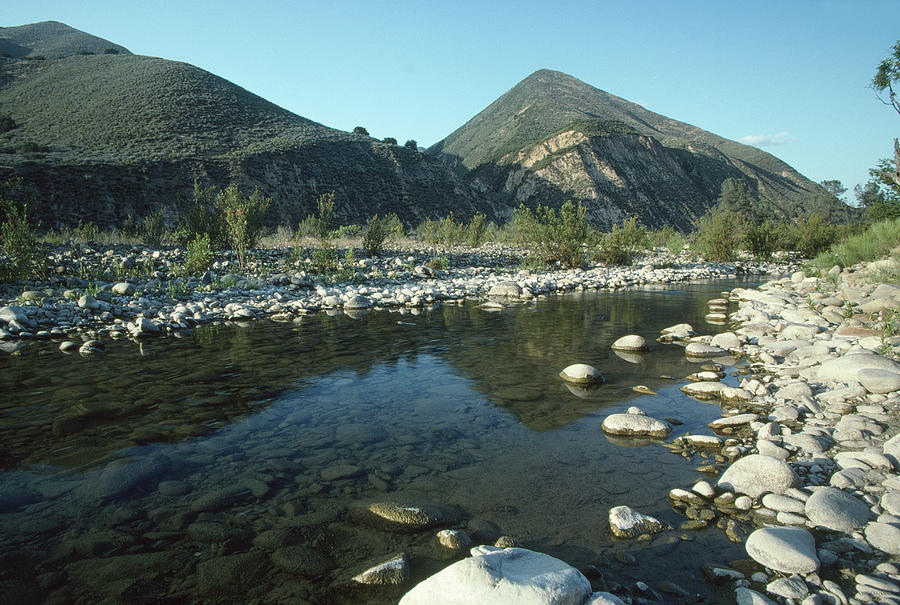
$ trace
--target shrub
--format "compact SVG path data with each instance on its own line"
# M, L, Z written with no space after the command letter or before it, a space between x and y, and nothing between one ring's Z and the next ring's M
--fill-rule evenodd
M333 228L334 199L335 195L334 192L330 192L319 195L317 199L317 207L318 213L314 225L315 234L323 243L330 239Z
M845 268L861 262L872 261L888 254L900 244L900 218L886 220L870 225L864 232L853 235L841 242L832 246L829 251L818 254L811 264L816 267L827 270L837 263Z
M807 215L796 220L793 227L797 249L804 257L811 258L826 250L835 242L835 226L827 222L818 214L813 215Z
M468 245L472 248L479 248L485 240L487 235L487 225L486 216L481 213L476 213L468 224L467 233Z
M726 261L736 259L736 251L741 238L741 221L739 216L726 210L716 208L708 212L694 223L695 231L692 236L691 247L708 261Z
M534 212L522 205L515 211L513 219L521 243L531 248L533 255L545 263L559 263L564 266L572 268L582 266L585 260L584 245L591 245L594 235L586 220L586 212L581 203L576 206L570 201L566 201L558 211L540 205Z
M143 219L141 227L141 239L146 246L153 248L157 248L161 246L165 229L164 216L163 209L147 216Z
M405 147L414 151L418 150L418 145L416 141L411 139L406 141L404 145Z
M745 231L744 240L747 250L756 257L765 259L769 259L779 246L779 233L776 224L769 220L748 225Z
M396 138L392 137L385 137L383 140L384 143L391 145L397 145L398 143Z
M613 226L612 231L603 236L600 243L600 259L605 263L611 264L626 265L632 264L635 255L646 248L648 244L647 234L643 227L639 226L634 216L624 221L622 228L617 225Z
M214 186L203 188L199 181L195 179L192 199L182 211L182 222L177 236L178 244L184 246L199 235L207 233L210 237L210 244L215 249L221 249L227 246L226 235L224 227L225 222L221 211L216 202L220 190Z
M353 130L353 133L365 136L369 136L369 132L364 127L360 126L356 126Z
M5 262L0 259L0 278L4 281L27 278L33 273L38 255L38 246L36 237L29 222L26 204L20 205L0 198L0 215L3 221L0 225L0 250L6 258Z
M4 133L14 129L16 125L13 119L9 115L0 116L0 133Z
M379 254L384 244L392 234L396 232L396 227L399 223L399 219L394 214L383 217L380 217L376 214L368 220L363 232L363 247L369 256L374 256Z
M214 256L209 233L195 234L195 236L186 246L184 261L184 267L188 274L197 274L208 270L212 264Z
M255 247L262 233L264 216L271 202L271 198L264 197L259 188L255 189L252 195L248 198L243 195L236 185L232 184L217 195L216 205L220 210L224 220L226 238L231 249L237 254L239 265L243 270L245 264L247 251Z

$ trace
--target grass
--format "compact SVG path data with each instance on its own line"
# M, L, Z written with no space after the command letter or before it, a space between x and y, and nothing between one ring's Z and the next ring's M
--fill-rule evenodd
M862 233L852 235L831 247L828 251L820 253L809 263L812 268L828 271L834 265L848 267L863 262L873 261L892 254L899 260L900 254L894 250L900 245L900 218L884 220L871 225Z

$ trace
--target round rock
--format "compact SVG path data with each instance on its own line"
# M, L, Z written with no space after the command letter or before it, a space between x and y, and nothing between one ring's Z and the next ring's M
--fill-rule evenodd
M852 495L834 487L820 487L806 501L804 509L805 514L813 524L836 531L845 532L851 532L861 527L867 523L871 516L869 508L863 501Z
M717 346L694 342L689 344L685 348L685 354L690 357L718 357L727 355L727 351Z
M815 541L811 533L804 529L796 527L768 527L755 530L747 539L745 547L749 556L762 565L774 570L789 574L804 574L816 571L819 566L819 561L816 555Z
M604 419L601 428L605 433L614 435L637 436L645 436L657 438L666 438L671 430L667 424L659 420L645 415L628 413L629 414L613 414Z
M641 335L626 335L616 340L612 345L612 349L620 351L633 352L648 351L648 346L646 341Z
M627 506L618 506L613 508L609 512L609 520L610 530L613 535L619 538L633 538L645 534L653 534L664 530L668 527L654 517L646 515L634 510Z
M730 466L722 475L717 484L720 488L727 489L756 498L765 493L769 492L779 494L796 485L798 478L792 469L783 461L773 457L756 454L752 454L739 459Z
M463 603L478 603L482 605L505 605L513 602L519 605L564 605L585 603L592 591L590 583L578 570L563 562L548 555L520 548L501 549L482 545L471 550L473 556L453 564L418 584L400 600L400 605L457 605Z
M859 381L870 393L883 394L890 393L900 390L900 374L889 370L879 369L865 369L858 371L857 377Z
M886 553L893 555L900 555L900 527L888 523L874 522L866 526L865 531L865 538L874 547Z
M817 376L819 381L852 382L860 381L859 372L863 370L882 370L900 374L900 365L885 357L872 353L851 353L823 363L819 368Z
M604 380L598 369L586 364L572 364L560 372L559 376L567 382L580 385L590 385L601 384Z

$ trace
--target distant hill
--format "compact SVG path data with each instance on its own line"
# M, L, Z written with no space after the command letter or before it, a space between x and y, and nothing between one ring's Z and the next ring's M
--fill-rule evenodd
M41 57L53 59L80 54L132 54L124 47L55 21L44 22L14 27L0 27L0 54L12 58Z
M373 214L395 212L410 225L430 216L443 216L453 209L457 215L470 216L479 208L469 190L439 159L414 150L327 127L294 114L215 75L188 64L126 53L85 55L79 52L65 54L64 49L84 48L87 40L98 40L96 48L116 46L58 23L0 29L7 38L49 56L57 48L60 59L0 59L0 114L9 115L16 127L0 135L0 179L22 177L24 193L36 201L35 210L45 228L89 219L102 225L118 224L131 214L138 219L162 208L171 224L177 220L180 201L190 197L195 177L206 185L224 186L234 181L247 192L258 186L275 201L269 213L269 222L293 225L315 209L315 199L321 193L336 191L336 219L361 223ZM53 31L59 31L62 39L54 42Z
M684 230L716 201L725 178L741 178L747 182L752 192L775 212L787 217L797 213L808 200L823 193L821 187L772 155L650 111L560 72L543 69L532 74L428 151L440 157L492 201L498 214L508 213L520 203L558 205L568 198L583 201L593 222L607 227L630 216L638 216L645 225L657 227L670 223Z

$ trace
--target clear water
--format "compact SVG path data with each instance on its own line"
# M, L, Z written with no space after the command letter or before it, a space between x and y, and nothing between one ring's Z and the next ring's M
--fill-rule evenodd
M89 357L62 355L53 343L31 345L20 354L0 358L0 602L78 602L393 603L415 583L454 560L438 546L433 531L394 534L372 524L360 509L377 500L443 506L458 517L453 524L484 544L504 535L580 567L597 566L606 579L624 584L670 580L713 601L717 597L698 572L700 564L740 558L744 553L718 530L664 533L649 541L615 541L608 534L607 511L622 503L678 526L683 519L668 507L668 489L692 485L704 460L684 460L654 442L608 439L599 428L604 416L637 404L650 415L681 420L674 434L708 432L704 425L720 415L719 407L683 396L678 389L697 365L685 359L680 346L657 344L650 353L627 359L612 353L609 345L623 334L638 333L653 341L663 327L686 321L702 333L721 329L704 323L707 301L736 282L710 282L646 290L556 296L495 311L472 305L446 305L415 314L374 312L358 318L320 313L291 324L264 322L204 327L189 335L144 343L108 342L105 354ZM355 574L402 551L409 555L413 579L399 587L358 586L349 579ZM563 367L580 361L598 367L607 379L602 388L572 392L556 375ZM284 544L305 546L288 565L271 552ZM656 391L656 396L637 395L631 388L641 383ZM614 556L626 550L637 564L622 564Z

